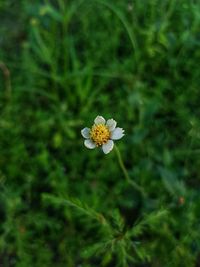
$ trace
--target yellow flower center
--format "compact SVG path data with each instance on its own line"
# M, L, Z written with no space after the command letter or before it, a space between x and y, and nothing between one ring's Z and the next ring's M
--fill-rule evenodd
M107 126L103 124L99 124L97 125L93 125L91 130L90 133L90 137L96 145L96 146L100 146L107 143L107 142L110 138L110 132Z

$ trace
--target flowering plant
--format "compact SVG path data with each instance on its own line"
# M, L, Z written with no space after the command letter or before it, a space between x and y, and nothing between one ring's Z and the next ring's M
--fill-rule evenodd
M85 139L84 143L86 147L90 149L94 149L95 147L99 147L101 146L104 153L107 154L113 149L114 145L114 144L113 140L117 140L121 139L124 135L124 130L121 128L115 126L117 126L117 122L113 119L108 119L107 121L101 116L97 116L94 121L94 123L91 129L86 127L87 128L82 129L81 132L82 135Z
M98 115L95 119L94 122L93 126L90 128L86 127L81 130L81 135L85 138L84 143L85 146L89 149L93 149L97 147L102 147L103 153L108 154L114 147L114 141L112 140L118 140L122 138L125 134L123 128L117 127L117 122L113 119L109 119L106 121L103 117ZM141 192L141 194L145 195L143 188L139 186L136 182L131 179L126 168L121 155L120 151L116 145L115 146L115 150L117 157L119 165L121 168L125 177L126 181L137 190Z

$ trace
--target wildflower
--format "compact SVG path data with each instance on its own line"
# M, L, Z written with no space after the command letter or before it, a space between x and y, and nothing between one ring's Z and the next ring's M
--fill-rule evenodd
M102 116L97 116L94 121L94 124L91 129L86 127L87 128L82 129L81 132L82 136L86 139L84 142L84 144L87 148L92 149L102 146L102 149L105 154L107 154L113 149L114 145L114 144L113 140L117 140L121 139L124 135L124 131L122 128L116 127L117 123L114 119L110 119L106 121Z

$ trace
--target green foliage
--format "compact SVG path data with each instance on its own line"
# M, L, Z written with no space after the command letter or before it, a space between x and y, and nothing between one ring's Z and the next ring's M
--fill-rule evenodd
M200 23L200 5L198 1L179 1L136 0L132 1L110 0L54 0L19 1L0 1L0 113L0 202L0 265L7 267L28 267L64 266L75 267L109 266L126 267L197 267L200 259L200 199L199 195L200 111L199 107L200 91L200 71L199 67L200 47L199 31ZM84 147L80 131L83 127L90 126L97 115L113 118L125 129L126 135L119 144L122 157L131 180L124 177L114 151L105 156L99 149L90 151Z

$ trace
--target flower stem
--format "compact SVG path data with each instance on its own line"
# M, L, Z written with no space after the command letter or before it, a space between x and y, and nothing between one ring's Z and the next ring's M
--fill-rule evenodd
M11 96L11 89L12 91L11 85L10 72L8 68L5 64L4 62L0 61L0 69L2 72L4 76L5 80L5 86L6 94L6 98L9 100Z
M115 150L118 160L118 161L123 173L126 180L130 185L134 187L134 189L138 191L144 196L146 195L143 188L136 183L136 182L131 179L125 166L122 158L121 153L117 146L116 145L114 146Z

